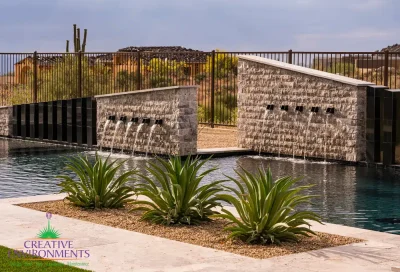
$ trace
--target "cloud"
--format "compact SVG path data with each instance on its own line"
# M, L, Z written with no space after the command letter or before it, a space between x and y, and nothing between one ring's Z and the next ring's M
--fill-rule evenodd
M357 11L372 11L386 6L390 4L391 0L364 0L359 2L353 3L350 5L350 9Z
M305 40L310 39L314 40L329 39L370 39L387 38L396 35L397 30L393 29L392 30L386 29L387 30L375 29L357 29L359 30L354 30L349 32L337 33L333 33L311 34L301 34L296 36L296 38L304 39Z
M1 44L1 51L32 51L36 50L57 51L65 51L65 39L72 39L72 24L76 23L79 27L89 29L87 51L112 51L131 45L180 45L202 50L210 50L217 48L232 50L254 51L299 49L310 50L373 50L382 48L393 42L398 43L399 32L395 30L400 27L397 10L400 10L400 1L390 0L257 0L133 0L12 0L2 5L2 16L0 16L0 36L7 40ZM374 12L375 17L371 17L370 12Z
M354 50L358 51L363 50L377 50L383 48L386 44L395 43L395 39L399 36L400 30L396 28L386 29L367 28L363 29L358 29L350 31L337 33L317 33L299 34L295 36L295 45L303 50L320 50L322 47L324 51L329 50L334 51L349 50ZM351 49L349 47L355 48Z

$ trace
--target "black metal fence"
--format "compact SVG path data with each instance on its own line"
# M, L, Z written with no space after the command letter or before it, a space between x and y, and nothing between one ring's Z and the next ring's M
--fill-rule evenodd
M285 52L221 52L217 51L207 52L192 51L184 52L128 52L92 53L0 53L0 106L59 100L144 89L180 85L198 85L199 123L215 125L235 126L237 117L237 81L238 55L252 55L276 60L354 78L368 81L391 88L400 88L400 54L388 52L294 52L290 50Z

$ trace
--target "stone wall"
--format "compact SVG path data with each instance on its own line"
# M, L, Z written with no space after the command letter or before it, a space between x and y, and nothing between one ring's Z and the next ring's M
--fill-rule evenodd
M12 136L12 107L0 107L0 136Z
M240 147L246 148L269 153L313 157L350 161L360 161L365 159L366 99L366 86L374 84L341 76L258 57L242 56L239 60L239 75L238 82L239 86L238 101L238 137ZM315 114L310 113L311 107L320 107L319 112ZM334 114L330 115L326 113L326 108L334 108ZM274 110L265 112L268 104L274 105ZM303 112L295 112L296 106L304 106ZM281 105L288 105L288 112L281 111Z
M130 152L134 149L134 142L137 135L137 139L135 151L162 154L188 155L197 153L197 86L178 87L170 87L138 91L129 92L110 95L96 96L97 106L97 143L103 147L111 148L113 138L118 120L122 116L126 116L128 120L120 125L115 135L114 149L123 149ZM148 148L150 130L156 119L162 119L164 123L160 126L156 126L152 136L151 144ZM132 117L139 117L139 123L132 125L127 135L126 141L124 144L124 137L128 123ZM151 118L151 124L142 126L141 132L136 135L137 129L139 125L144 117ZM111 122L105 131L103 140L104 127L108 116L115 115L117 120Z

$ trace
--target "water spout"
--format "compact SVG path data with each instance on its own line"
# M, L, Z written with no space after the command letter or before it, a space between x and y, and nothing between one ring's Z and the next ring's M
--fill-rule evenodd
M146 151L146 157L147 157L149 150L152 138L152 136L156 127L159 125L157 124L153 124L150 129L150 131L147 144Z
M145 124L146 123L142 123L137 127L134 143L132 153L132 155L134 155L136 147L136 145L138 137L139 134Z
M116 125L116 127L114 131L114 134L112 139L111 150L111 155L113 152L113 148L116 135L120 126L124 121L123 120L119 120Z
M150 122L150 118L143 118L142 121L143 124L148 124L149 126Z
M282 105L281 108L282 111L286 111L287 112L289 108L288 109L288 105Z
M318 113L319 109L319 107L312 107L311 110L312 113Z
M334 114L335 110L333 107L331 108L327 108L326 113L329 114Z
M100 151L102 151L102 148L105 136L105 133L108 127L112 120L112 118L111 120L109 116L107 120L105 123L102 134L101 141L99 145L100 147Z

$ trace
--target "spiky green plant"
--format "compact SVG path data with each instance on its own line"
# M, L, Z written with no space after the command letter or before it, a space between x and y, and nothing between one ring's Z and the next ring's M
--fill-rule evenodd
M136 186L136 194L148 197L151 201L135 201L134 205L140 205L132 210L145 210L141 220L148 220L157 223L169 225L170 224L196 224L200 222L209 220L209 216L218 213L212 209L220 205L216 194L224 190L220 185L224 180L215 181L204 185L200 184L203 178L218 168L212 168L200 173L200 169L208 160L201 161L198 157L194 159L187 157L184 163L180 157L170 157L168 161L161 158L156 158L161 166L151 162L147 170L151 176L139 175L144 181Z
M294 179L288 176L273 181L272 175L270 170L258 169L258 173L254 175L242 168L243 173L236 171L239 179L227 177L237 185L238 189L230 187L226 187L233 195L224 194L219 196L222 199L235 207L238 213L240 220L233 215L230 211L222 208L222 213L214 216L226 219L230 221L225 229L231 232L229 238L238 238L249 243L262 243L260 244L274 243L278 244L283 241L298 241L298 235L309 236L309 234L315 234L310 228L309 220L321 223L319 215L309 211L296 211L295 208L298 204L307 202L315 196L310 195L306 196L301 194L302 191L311 187L312 185L292 187L298 179Z
M96 152L94 164L90 163L87 157L79 156L75 158L68 158L66 169L71 171L77 175L78 179L77 182L67 175L57 176L64 180L58 185L62 187L60 193L64 192L69 195L65 198L77 206L88 208L117 208L121 207L126 203L130 201L129 198L134 195L134 191L132 187L125 185L130 181L134 181L133 177L137 172L135 169L124 173L116 178L116 173L125 162L125 160L117 163L117 159L109 163L109 157L103 162Z

